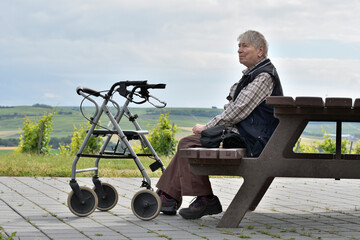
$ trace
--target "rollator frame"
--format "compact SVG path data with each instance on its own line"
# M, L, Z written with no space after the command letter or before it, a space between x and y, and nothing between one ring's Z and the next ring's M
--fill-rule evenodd
M137 120L138 116L131 113L129 107L129 103L141 104L147 102L158 108L166 107L166 103L149 94L149 89L164 89L166 84L149 84L145 81L123 81L113 84L106 94L92 89L80 86L76 90L77 94L82 96L95 105L95 113L88 119L91 125L73 161L70 184L72 191L68 197L68 205L71 212L78 216L88 216L97 209L105 211L109 210L115 206L118 200L118 195L116 189L108 183L102 183L99 178L99 163L101 158L115 159L128 158L132 158L143 176L141 187L147 188L138 192L132 199L132 209L134 214L139 218L143 220L149 220L154 218L159 214L161 207L161 202L158 193L154 192L151 186L151 179L140 161L139 156L146 156L154 158L155 162L150 165L151 170L155 171L160 168L163 172L165 168L162 162L146 137L147 131L142 130ZM93 135L98 136L107 136L98 154L85 154L83 153L90 139ZM94 188L80 187L76 180L76 173L91 172L95 172L92 180L94 184ZM77 169L78 160L83 157L96 158L94 168ZM142 146L149 149L150 154L136 154L128 140L138 139ZM99 122L101 117L105 112L112 125L112 129L98 130ZM124 131L120 126L120 121L126 115L134 126L136 130ZM110 142L113 135L118 135L118 142L112 152L106 151L107 146ZM126 99L122 107L112 98L117 92ZM111 102L117 111L115 115L113 115L108 105ZM93 97L101 97L103 101L100 107ZM120 143L123 153L116 152ZM135 101L134 96L140 97L140 101ZM150 98L156 99L157 104L153 103ZM131 92L126 88L132 87Z

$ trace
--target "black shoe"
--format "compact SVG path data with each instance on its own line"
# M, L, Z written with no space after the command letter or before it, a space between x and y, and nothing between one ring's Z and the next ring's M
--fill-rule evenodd
M183 218L188 219L196 219L200 218L205 215L210 215L217 214L222 212L222 207L220 202L217 196L215 196L211 199L205 196L201 196L196 198L196 199L193 203L192 202L188 208L184 208L179 211L179 213Z
M163 191L158 191L158 193L160 197L162 204L161 208L161 212L162 212L166 215L176 215L177 209L177 202L175 199L167 197L164 193Z

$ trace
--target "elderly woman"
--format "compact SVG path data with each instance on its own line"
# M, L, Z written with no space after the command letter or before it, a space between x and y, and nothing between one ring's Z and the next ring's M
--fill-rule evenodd
M242 78L231 87L229 96L227 98L228 102L224 107L224 111L209 121L206 125L196 124L193 128L194 135L188 136L181 139L178 145L178 149L193 147L201 147L200 138L203 130L219 125L224 125L229 128L238 133L245 139L248 155L255 157L259 156L262 150L278 124L278 120L273 115L273 108L265 104L265 99L269 96L279 96L283 95L280 80L274 66L267 57L268 45L266 40L262 34L256 31L249 30L245 32L238 37L238 48L239 62L247 67L243 72ZM217 196L214 196L208 176L196 176L190 170L186 159L182 158L176 153L172 160L158 182L157 185L162 203L161 211L165 214L170 215L175 215L179 202L183 196L197 196L196 200L192 202L188 208L184 208L179 211L179 214L186 219L193 219L200 218L205 215L217 214L222 212L222 206Z

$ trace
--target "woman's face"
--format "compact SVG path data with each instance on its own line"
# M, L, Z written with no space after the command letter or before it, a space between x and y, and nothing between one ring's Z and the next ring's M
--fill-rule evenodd
M249 68L253 67L254 66L263 59L264 48L262 46L257 49L252 45L247 43L241 42L240 42L238 46L239 46L238 50L239 58L240 63L244 65Z

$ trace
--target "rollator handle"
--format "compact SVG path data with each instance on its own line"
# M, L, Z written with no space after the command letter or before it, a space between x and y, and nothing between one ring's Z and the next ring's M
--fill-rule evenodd
M114 84L112 86L108 92L108 96L112 96L116 87L120 87L115 91L118 91L122 96L126 97L128 93L127 88L129 86L143 86L147 85L147 80L142 80L144 81L121 81Z
M137 89L140 89L140 93L141 97L145 99L145 102L149 96L149 91L148 93L147 89L164 89L166 86L166 84L148 84L146 79L143 81L122 81L117 83L113 85L109 92L110 93L112 94L112 92L115 88L115 86L119 86L119 88L115 91L118 91L121 96L128 97L130 94L131 98L133 94L134 94ZM127 90L128 85L129 86L134 86L132 90L131 91ZM143 100L142 102L139 103L143 103Z
M86 87L80 86L79 85L76 89L77 94L80 95L81 95L80 92L83 92L97 97L100 96L100 92L97 91Z
M147 88L160 89L165 89L166 85L167 84L147 84L146 88L147 86Z
M143 80L139 81L124 81L120 82L120 85L122 85L122 84L126 86L146 86L147 84L147 80Z

